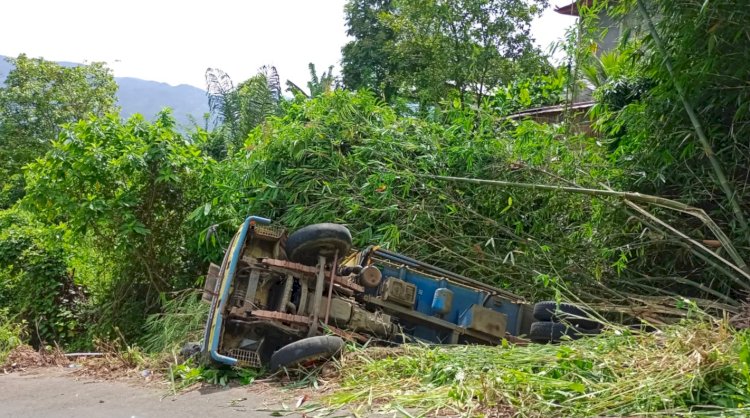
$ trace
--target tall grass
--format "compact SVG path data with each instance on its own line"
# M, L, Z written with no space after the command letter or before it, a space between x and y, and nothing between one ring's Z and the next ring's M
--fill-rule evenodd
M632 334L624 329L613 329L599 336L557 345L539 345L494 347L478 346L438 347L405 345L399 353L367 350L352 353L344 358L341 369L341 386L325 400L333 407L348 407L361 410L394 411L414 409L439 415L490 416L508 412L522 416L617 416L638 414L677 415L696 413L741 414L740 410L750 402L750 336L746 333L735 333L721 323L694 322L670 327L654 334Z
M24 335L26 330L25 324L10 316L7 308L3 309L0 309L0 365L3 365L10 351L22 344Z
M170 299L164 299L161 313L149 316L144 327L144 335L142 342L144 349L149 353L169 353L188 342L196 342L201 339L207 317L209 306L200 300L200 292L193 289L172 294Z

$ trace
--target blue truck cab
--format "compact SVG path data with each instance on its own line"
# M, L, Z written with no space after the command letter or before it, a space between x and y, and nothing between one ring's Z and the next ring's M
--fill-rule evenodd
M521 342L532 324L533 308L521 297L484 283L376 246L371 246L359 251L351 249L351 234L343 225L329 224L310 225L288 235L284 229L272 225L269 219L250 215L232 239L221 266L211 265L204 290L204 298L211 306L201 349L204 359L224 365L274 368L310 358L313 353L332 353L338 347L327 334L339 339L388 344L419 341L434 344L500 344L505 340Z

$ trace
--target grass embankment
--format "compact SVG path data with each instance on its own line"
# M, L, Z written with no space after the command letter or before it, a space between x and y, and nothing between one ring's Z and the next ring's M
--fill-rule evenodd
M395 351L371 349L349 353L342 361L340 387L325 400L333 407L347 407L355 411L412 410L439 415L536 416L617 416L638 414L679 415L694 413L736 416L750 413L750 409L741 410L750 403L750 333L735 333L722 323L694 322L667 328L655 334L633 334L623 329L613 329L600 336L554 345L508 346L504 347L464 346L447 347L405 346Z

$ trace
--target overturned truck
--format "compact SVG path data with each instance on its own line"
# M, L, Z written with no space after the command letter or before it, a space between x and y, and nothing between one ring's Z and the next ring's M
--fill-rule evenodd
M572 305L543 302L531 306L520 296L435 266L374 246L357 251L351 249L352 239L348 229L339 224L316 224L302 228L287 236L286 231L262 217L249 216L232 239L221 266L211 265L202 297L211 305L201 350L204 360L231 366L281 368L329 357L342 349L345 340L386 344L422 341L433 344L500 344L505 340L518 343L559 341L597 332L598 323L588 318L585 312Z

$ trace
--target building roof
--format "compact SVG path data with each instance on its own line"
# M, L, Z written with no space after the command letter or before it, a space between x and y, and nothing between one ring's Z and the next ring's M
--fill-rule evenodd
M575 0L569 4L559 7L555 7L555 12L566 15L575 16L579 16L578 5L579 3L583 3L587 6L591 6L593 0Z
M585 102L581 102L570 104L555 105L532 109L530 109L517 113L508 116L509 119L519 119L527 117L539 116L553 114L558 114L568 110L586 110L592 107L596 103L592 101L587 101Z

